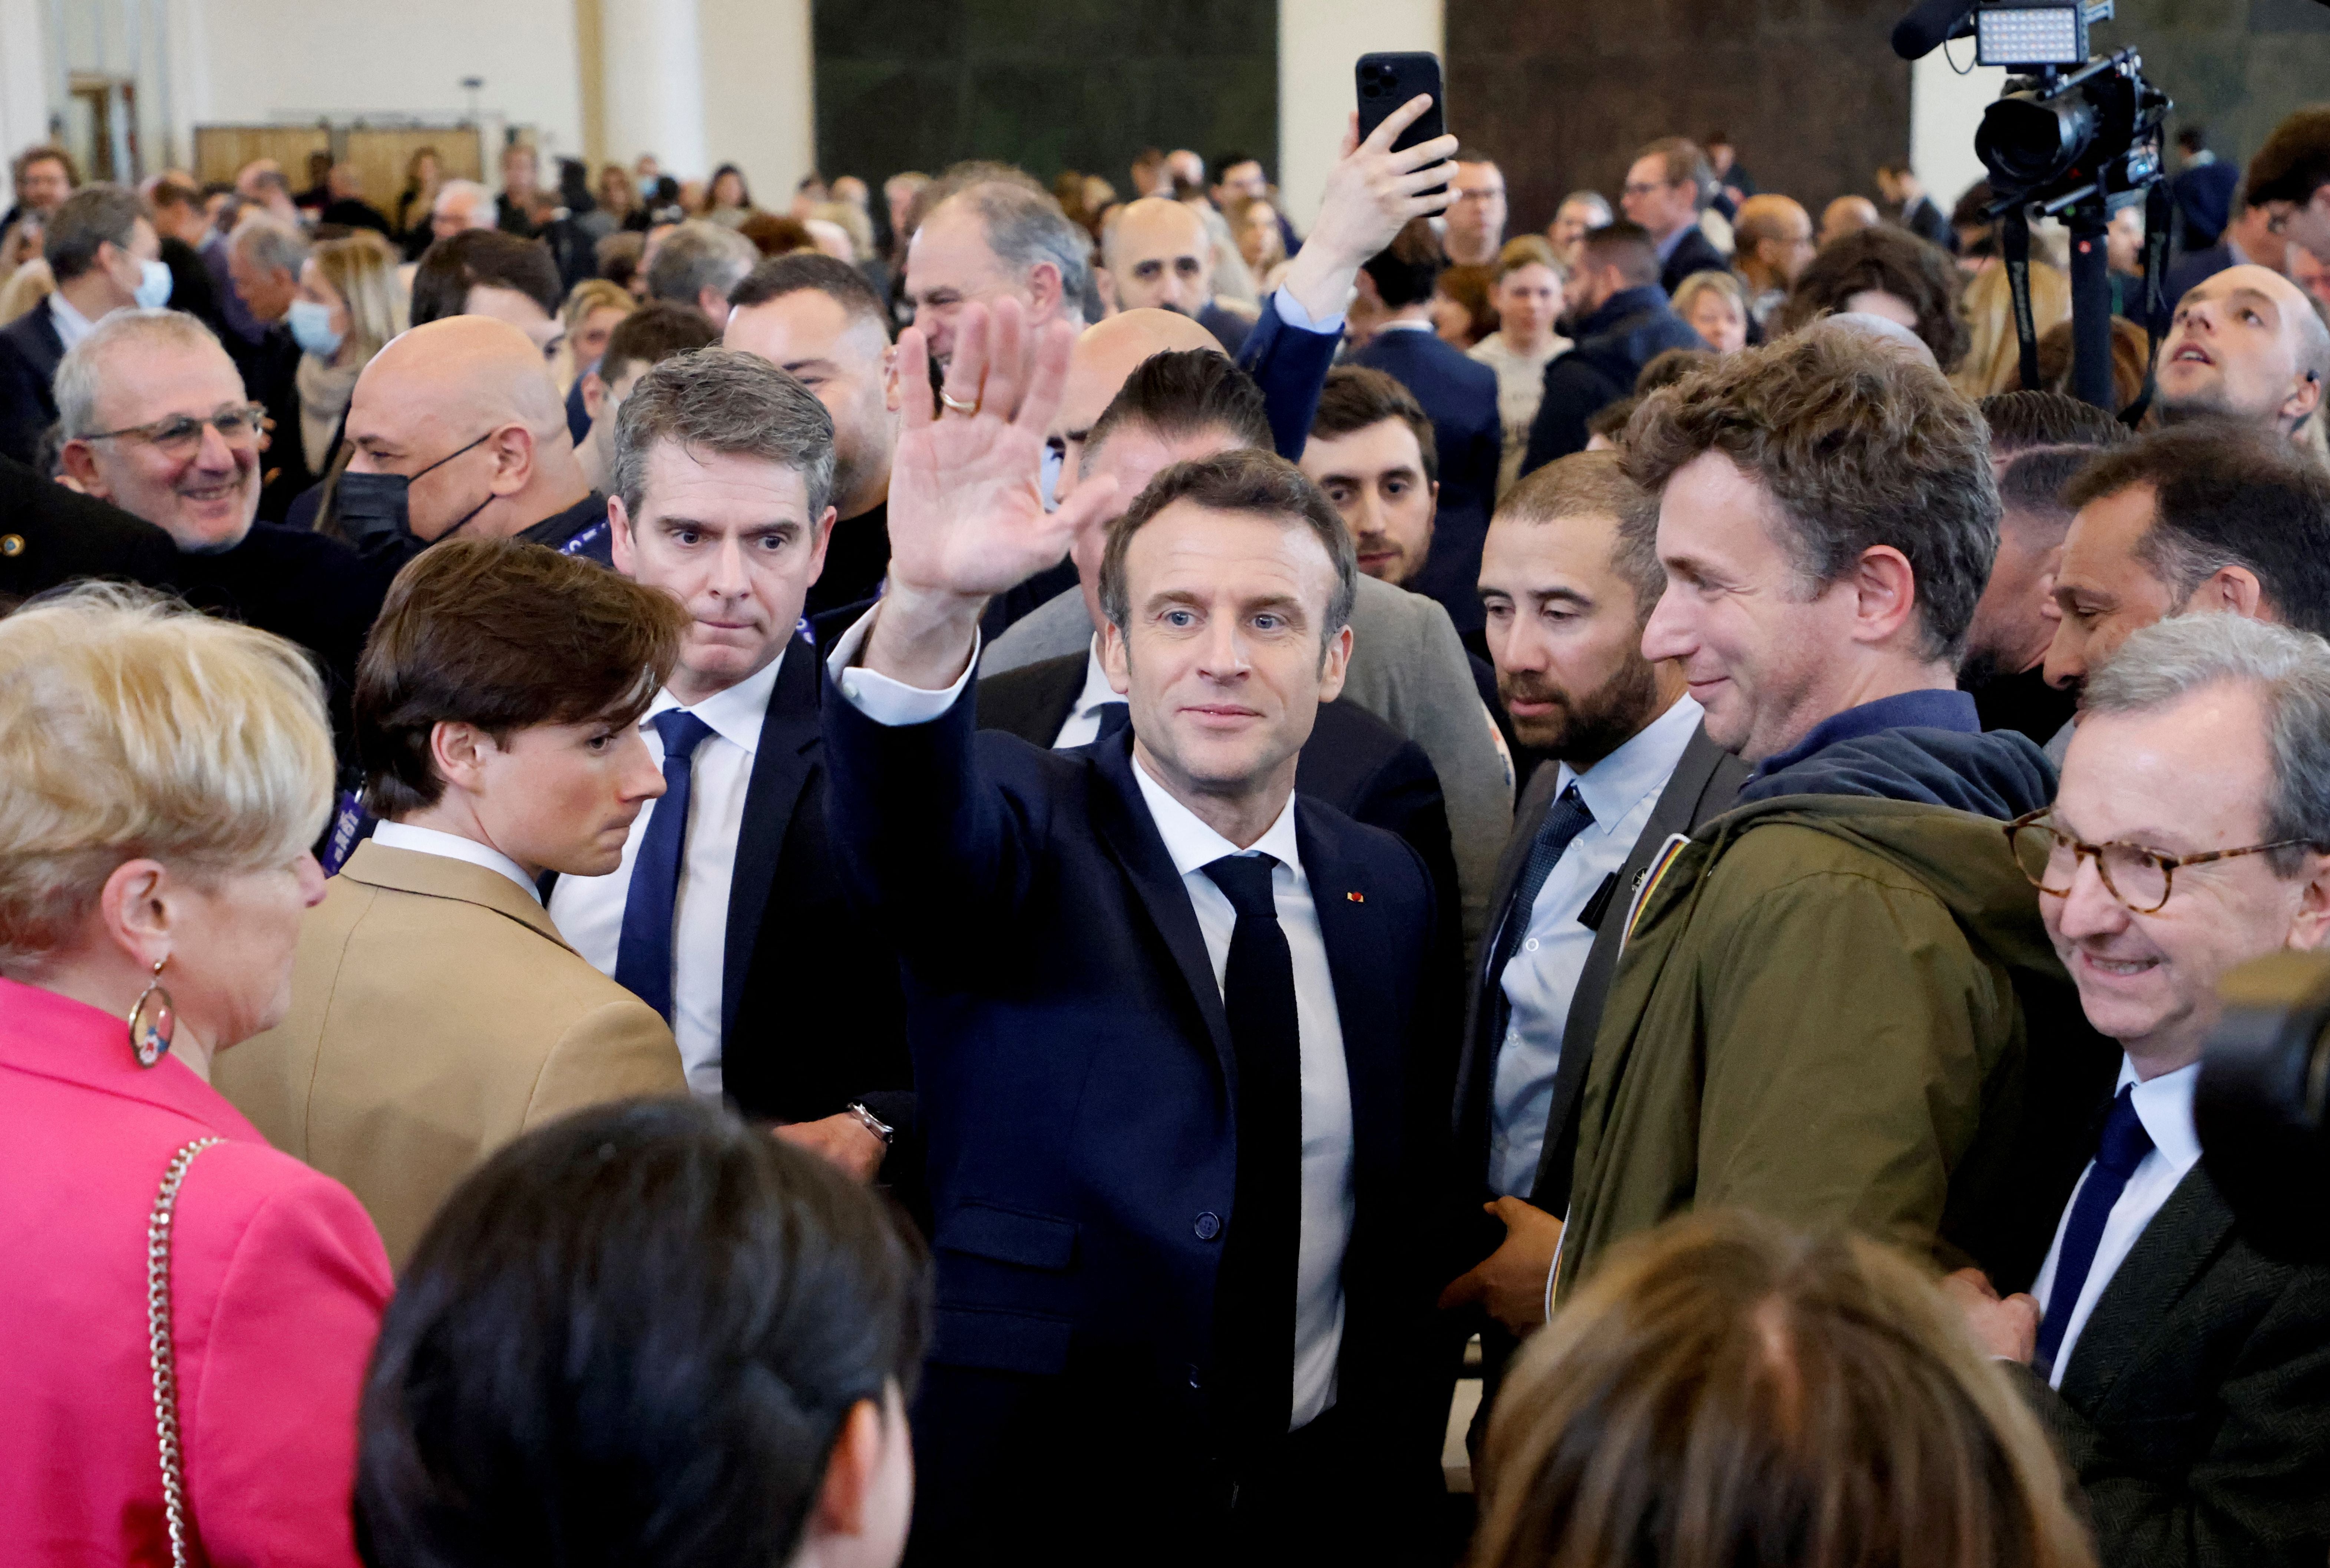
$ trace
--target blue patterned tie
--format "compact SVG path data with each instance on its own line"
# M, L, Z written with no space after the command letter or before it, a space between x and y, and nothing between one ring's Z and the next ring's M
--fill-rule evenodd
M1568 846L1594 819L1574 780L1560 795L1541 823L1507 913L1487 980L1492 991L1498 991L1502 972L1527 933L1535 900Z
M2038 1336L2035 1360L2040 1366L2051 1369L2072 1315L2092 1268L2107 1223L2134 1171L2155 1145L2133 1106L2131 1085L2121 1089L2113 1104L2102 1135L2099 1150L2075 1198L2065 1230L2055 1276Z
M614 979L640 997L669 1023L673 1011L673 935L691 794L693 751L713 731L700 719L683 709L670 709L650 719L663 742L666 792L653 809L637 855L625 901Z

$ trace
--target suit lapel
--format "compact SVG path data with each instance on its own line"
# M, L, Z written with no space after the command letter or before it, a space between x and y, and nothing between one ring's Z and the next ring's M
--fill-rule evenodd
M1113 743L1094 748L1093 764L1098 776L1093 792L1093 820L1096 833L1122 869L1180 971L1207 1028L1234 1103L1236 1083L1234 1055L1224 1002L1187 887L1174 866L1131 771L1132 734L1129 727Z
M1333 981L1351 1103L1355 1157L1360 1176L1388 1166L1396 1158L1403 1081L1402 1039L1386 1027L1396 1015L1395 998L1386 981L1401 969L1397 955L1385 940L1383 902L1365 902L1373 889L1364 866L1340 856L1297 800L1295 822L1297 838Z
M2231 1241L2233 1218L2202 1166L2196 1164L2185 1176L2141 1234L2104 1289L2080 1333L2060 1385L2063 1395L2081 1410L2095 1411L2122 1376L2155 1344L2170 1313Z
M748 781L732 874L724 949L721 1022L724 1041L733 1033L745 976L748 972L793 814L819 755L820 671L816 651L797 633L785 651L765 713Z
M1549 1108L1549 1121L1531 1199L1557 1213L1567 1206L1576 1139L1570 1134L1573 1114L1591 1062L1593 1046L1624 935L1627 912L1637 883L1661 847L1675 834L1685 834L1729 804L1745 769L1710 739L1703 726L1693 734L1620 871L1616 891L1595 936L1566 1015L1564 1043ZM1729 781L1719 786L1719 772Z
M1016 735L1036 746L1049 750L1074 711L1084 681L1088 655L1081 653L1046 660L980 681L976 687L980 727L999 729Z

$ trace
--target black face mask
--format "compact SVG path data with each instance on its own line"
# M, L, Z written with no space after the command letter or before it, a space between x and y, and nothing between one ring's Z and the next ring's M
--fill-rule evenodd
M346 537L361 553L386 541L413 539L409 518L409 491L412 482L480 444L493 433L489 431L411 476L351 472L343 472L334 492L333 515ZM440 540L453 536L493 500L490 491L485 499L437 537Z

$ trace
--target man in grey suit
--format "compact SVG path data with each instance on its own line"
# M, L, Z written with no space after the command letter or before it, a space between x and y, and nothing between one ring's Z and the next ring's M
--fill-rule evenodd
M1635 888L1664 844L1730 807L1748 769L1709 739L1679 667L1645 661L1641 630L1665 582L1654 549L1658 500L1626 479L1615 452L1592 452L1563 458L1527 477L1501 504L1485 543L1480 588L1501 695L1521 740L1554 757L1532 776L1494 879L1489 932L1474 962L1456 1106L1458 1181L1504 1228L1486 1224L1469 1256L1483 1260L1446 1289L1444 1308L1480 1308L1489 1392L1521 1334L1545 1321L1547 1289L1570 1187L1580 1092Z
M1999 1299L1984 1275L1965 1270L1946 1280L1984 1347L2016 1368L2087 1497L2101 1561L2107 1565L2320 1565L2330 1550L2330 1269L2268 1259L2241 1233L2202 1158L2192 1111L2202 1047L2221 1016L2220 978L2237 963L2330 943L2330 651L2316 636L2224 612L2177 617L2136 632L2088 681L2053 806L2014 828L2016 856L2035 884L2047 932L2075 982L2088 1022L2126 1051L2116 1094L2096 1126L2061 1129L2093 1150L2031 1292Z

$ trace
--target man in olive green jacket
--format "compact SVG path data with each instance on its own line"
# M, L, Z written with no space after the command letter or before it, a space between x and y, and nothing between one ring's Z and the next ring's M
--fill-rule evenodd
M1845 325L1828 323L1737 354L1647 401L1627 434L1625 470L1661 496L1655 543L1667 586L1643 628L1643 656L1678 661L1711 739L1754 765L1738 810L1716 820L1642 884L1598 1034L1584 1096L1571 1208L1553 1289L1566 1291L1626 1238L1695 1206L1745 1205L1809 1228L1854 1227L1982 1265L1994 1280L2029 1280L2083 1155L2088 1090L2107 1086L2115 1053L2088 1030L2041 925L2035 894L2011 860L2002 824L2049 803L2053 767L2020 734L1985 732L1955 674L1997 549L1999 505L1982 417L1927 361Z
M1748 806L1720 818L1646 881L1615 979L1586 1088L1572 1204L1556 1280L1563 1293L1619 1242L1690 1207L1739 1206L1813 1228L1846 1224L2024 1282L2034 1274L2084 1158L2083 1121L2117 1065L2113 1049L2089 1028L1997 821L1915 802L1835 796L1795 796Z

